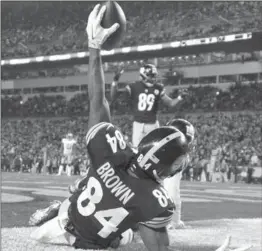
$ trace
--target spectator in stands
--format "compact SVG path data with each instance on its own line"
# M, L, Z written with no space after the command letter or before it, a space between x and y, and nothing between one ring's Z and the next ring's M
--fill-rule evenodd
M220 108L216 110L207 106L214 98L213 94L217 89L213 87L208 87L190 88L190 92L192 93L178 109L182 112L180 115L194 124L197 130L197 139L196 156L193 160L192 166L197 167L197 162L202 159L210 159L211 155L211 150L219 146L223 146L228 142L233 141L226 152L232 151L230 158L233 172L238 176L241 171L237 172L237 166L248 166L251 160L251 165L257 163L258 156L262 156L262 136L261 132L262 118L261 112L255 110L262 109L262 90L261 85L252 85L248 86L236 86L227 91L221 93L225 98L222 100L216 100L215 106ZM26 114L31 118L25 118L21 117L20 106L16 106L15 97L2 97L1 149L2 154L8 158L10 163L14 163L14 159L20 152L25 163L27 163L27 158L34 159L32 172L34 172L37 163L40 171L40 162L37 157L45 145L44 138L46 134L50 135L51 152L57 154L62 135L72 128L74 133L79 136L79 143L82 149L85 149L84 135L87 118L81 116L81 106L85 107L85 103L87 98L84 94L80 94L68 101L62 96L58 98L54 97L50 98L48 96L34 97L24 103L24 107L30 107ZM113 116L114 123L119 125L124 131L126 135L130 138L131 126L130 116L128 114L129 110L120 110L126 106L125 100L119 99L119 104L115 108L114 114L122 114ZM160 124L164 124L174 116L174 114L165 114L164 109L160 117ZM54 116L57 118L32 118L39 115L38 111L45 111L42 116ZM59 117L68 115L70 113L78 116L72 119ZM254 98L257 102L249 103L243 103L243 100L249 100ZM248 112L234 112L237 108L250 110ZM225 109L232 112L217 112ZM195 179L198 179L197 173L195 170ZM205 113L205 111L212 112L212 115ZM53 106L49 105L55 102L57 105ZM9 119L6 117L14 117L17 119ZM195 109L191 108L194 101ZM84 150L78 154L84 155ZM208 171L212 175L213 169ZM63 104L63 110L59 104ZM253 156L255 151L257 157ZM21 167L15 169L19 171Z

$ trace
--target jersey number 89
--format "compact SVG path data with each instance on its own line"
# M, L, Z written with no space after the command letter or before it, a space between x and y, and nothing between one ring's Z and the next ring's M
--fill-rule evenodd
M98 233L99 236L103 238L107 238L112 232L116 232L118 230L117 226L126 218L129 212L122 207L115 208L111 209L96 211L96 205L100 203L103 197L103 192L102 187L98 180L94 177L90 177L88 181L86 189L81 193L77 201L77 205L78 211L82 216L88 217L92 215L96 218L103 227Z
M148 110L146 111L151 111L153 107L155 99L155 96L152 94L141 93L139 96L138 105L138 109L139 111L143 111Z

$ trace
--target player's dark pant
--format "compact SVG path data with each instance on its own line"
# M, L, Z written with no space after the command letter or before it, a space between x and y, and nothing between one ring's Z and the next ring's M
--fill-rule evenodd
M252 183L253 179L252 176L254 169L251 167L249 167L247 171L247 183Z

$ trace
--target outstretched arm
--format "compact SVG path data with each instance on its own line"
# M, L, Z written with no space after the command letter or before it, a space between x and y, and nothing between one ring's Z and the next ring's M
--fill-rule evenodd
M110 35L118 29L119 24L115 24L107 29L102 28L100 24L106 9L104 5L99 11L99 4L95 6L95 7L89 16L86 31L88 35L89 53L89 59L88 82L88 91L90 110L89 108L89 113L88 130L93 126L101 122L110 122L111 119L109 107L108 103L105 97L105 87L104 72L103 72L101 55L100 53L102 45Z
M162 96L162 100L165 105L171 108L175 107L182 99L182 97L180 96L176 97L178 98L173 99L168 96L168 95L165 94Z
M188 95L188 90L186 89L180 89L178 92L178 97L173 99L168 96L168 95L164 93L162 96L162 100L165 105L171 108L175 107L182 99L183 101L183 97L187 95Z
M89 67L88 76L89 80L88 87L88 92L90 107L89 112L88 129L97 124L101 122L111 122L111 118L110 114L109 105L106 99L105 94L105 85L104 74L102 66L102 61L99 49L89 48Z

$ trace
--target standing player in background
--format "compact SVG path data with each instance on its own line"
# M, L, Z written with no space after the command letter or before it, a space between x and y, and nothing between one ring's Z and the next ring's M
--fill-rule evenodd
M182 98L180 94L176 99L171 99L165 92L164 86L157 82L158 71L155 65L151 64L147 64L140 68L140 81L132 84L126 85L125 92L128 94L132 101L133 122L132 143L134 147L137 147L142 138L150 132L155 129L159 127L159 123L157 119L157 115L160 101L161 101L167 106L171 108L175 107ZM111 95L111 102L115 101L118 91L118 82L120 77L124 71L122 70L114 76L114 80L111 86L110 97Z
M62 139L62 148L63 156L60 165L58 175L61 175L64 167L63 164L66 164L66 172L67 176L71 176L73 167L73 162L76 149L76 145L77 143L75 139L74 140L73 135L72 133L68 133L66 137Z
M158 74L157 70L155 66L151 64L147 64L140 69L140 81L126 86L125 90L129 95L132 100L133 115L134 119L133 126L132 139L132 143L134 147L138 146L141 139L154 129L159 127L159 123L157 119L158 110L160 100L166 105L171 108L175 107L182 98L180 95L175 99L171 99L165 92L164 85L157 83L157 78ZM171 195L173 199L178 205L176 205L177 210L176 210L174 218L174 224L176 228L184 228L184 224L181 220L181 210L180 187L180 181L182 177L182 170L164 183L165 187ZM115 100L118 90L118 83L121 75L122 75L124 71L122 68L121 71L116 74L113 82L111 86L111 103ZM193 126L189 123L193 127Z
M44 147L42 148L43 164L43 173L47 174L51 174L51 162L52 158L51 156L52 152L50 151L52 151L51 146L52 148L51 142L50 144L47 140L49 139L45 139L46 142Z
M210 164L209 169L210 167L210 181L213 182L217 175L217 173L216 173L215 173L216 169L217 165L219 164L219 160L221 155L222 150L221 146L218 145L218 140L215 140L213 145L217 147L211 150ZM215 174L214 176L214 172Z

